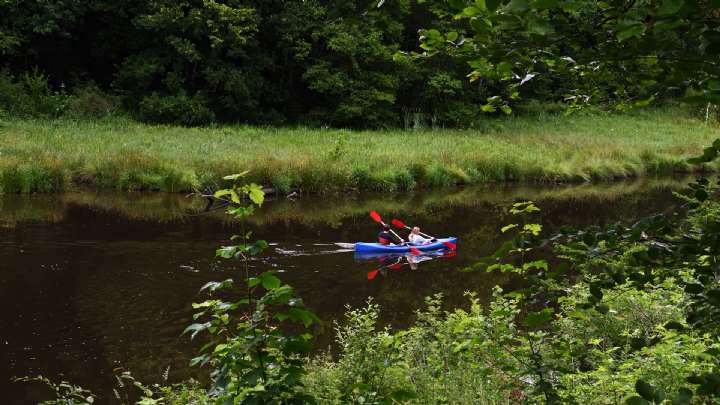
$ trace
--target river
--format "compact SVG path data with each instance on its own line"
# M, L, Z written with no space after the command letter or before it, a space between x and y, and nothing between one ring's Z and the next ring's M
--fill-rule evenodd
M31 403L46 393L35 384L12 383L12 377L42 374L55 380L64 379L89 388L107 399L112 393L114 370L128 370L144 382L160 382L165 372L171 382L204 377L205 372L187 365L198 345L180 333L192 320L191 302L199 300L198 289L208 281L242 276L234 264L214 258L214 251L239 228L220 211L203 213L204 201L174 194L106 193L81 192L51 195L0 195L0 391L9 405ZM512 220L506 209L514 201L533 200L543 209L536 218L550 233L564 226L579 227L631 221L651 213L675 210L680 205L670 193L684 184L684 179L664 178L613 183L558 186L489 185L484 187L401 194L357 194L333 196L304 196L294 201L281 198L267 203L248 221L254 237L267 240L272 246L252 266L253 271L276 269L281 279L293 286L324 322L316 345L320 351L332 345L333 322L342 320L346 306L362 306L370 296L383 307L382 324L397 327L407 326L426 296L442 292L448 307L465 304L464 291L474 291L486 302L493 285L510 287L517 281L504 274L458 271L495 250L503 240L498 229ZM389 262L361 261L337 244L374 239L379 227L367 217L370 210L423 227L424 231L438 235L459 237L457 254L411 265L403 260L398 268L381 268Z

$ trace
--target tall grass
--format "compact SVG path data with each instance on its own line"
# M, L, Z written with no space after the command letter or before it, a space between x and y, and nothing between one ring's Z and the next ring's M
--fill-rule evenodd
M360 131L296 128L270 128L239 126L192 128L146 125L118 117L95 121L57 120L10 120L0 124L0 192L47 192L82 186L107 189L182 191L215 186L223 174L249 169L254 181L286 191L296 187L312 192L348 190L402 191L411 189L506 181L543 182L597 181L692 170L684 161L720 135L717 126L709 125L679 109L654 109L623 115L598 115L515 117L489 120L484 128L472 130Z

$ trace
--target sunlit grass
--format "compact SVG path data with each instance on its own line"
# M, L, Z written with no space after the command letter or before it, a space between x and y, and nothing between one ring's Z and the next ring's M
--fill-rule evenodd
M251 180L286 191L295 187L315 192L355 189L385 191L399 191L421 187L437 187L500 181L555 182L607 180L663 173L686 172L692 169L684 161L720 136L717 126L708 125L678 109L655 109L623 115L596 115L517 117L490 119L484 128L471 130L366 131L230 126L211 128L191 128L145 125L118 117L96 122L64 120L49 121L11 120L0 125L0 190L4 192L49 192L79 186L135 190L185 191L215 186L223 174L251 169Z

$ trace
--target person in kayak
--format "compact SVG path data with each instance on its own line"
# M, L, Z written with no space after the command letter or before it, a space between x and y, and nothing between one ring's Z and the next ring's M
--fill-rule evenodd
M422 245L437 241L435 240L437 239L428 239L424 237L420 234L420 228L416 226L412 228L411 232L408 237L408 240L411 244L416 245Z
M383 245L392 245L390 244L399 245L404 245L406 242L394 234L391 230L389 226L384 225L382 230L378 235L378 242Z

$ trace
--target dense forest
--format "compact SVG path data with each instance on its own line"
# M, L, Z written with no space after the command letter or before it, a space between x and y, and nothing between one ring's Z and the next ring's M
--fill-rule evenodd
M147 122L201 125L216 122L285 125L295 124L346 127L409 127L426 126L469 127L488 114L509 114L517 107L531 108L539 103L569 110L590 104L622 110L672 96L712 102L719 88L717 58L720 48L720 2L713 0L592 1L588 0L338 0L152 0L91 1L70 0L62 1L0 1L0 108L7 114L20 116L97 115L115 108Z

